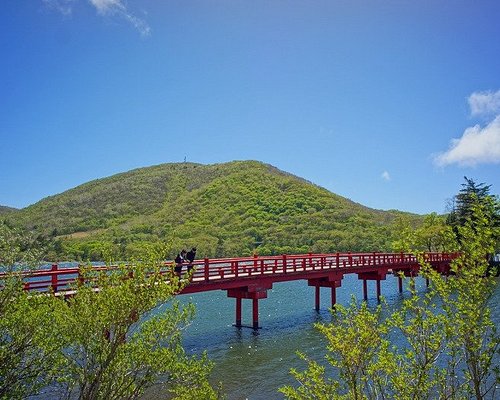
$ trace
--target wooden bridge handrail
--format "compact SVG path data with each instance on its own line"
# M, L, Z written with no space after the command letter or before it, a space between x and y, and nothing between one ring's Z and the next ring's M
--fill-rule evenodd
M369 267L373 268L382 267L386 268L398 265L418 262L415 254L402 252L398 253L370 252L354 253L350 252L344 253L315 253L284 255L235 257L214 259L194 259L193 282L210 282L215 280L228 279L254 278L258 276L273 276L301 272L350 268L351 269ZM51 268L21 271L17 272L25 283L25 290L51 290L55 292L66 289L81 277L82 266L62 268L57 264L53 264ZM457 253L445 253L433 252L424 254L425 259L436 262L443 261L449 261L456 257ZM119 265L109 266L92 266L90 271L106 271L116 269ZM169 271L173 261L164 261L164 273ZM9 273L0 272L0 282ZM132 264L127 266L133 268Z

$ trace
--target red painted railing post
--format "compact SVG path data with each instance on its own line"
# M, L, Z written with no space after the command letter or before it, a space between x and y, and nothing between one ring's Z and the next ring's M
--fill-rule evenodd
M209 260L210 259L206 258L204 260L204 277L205 281L208 281L209 279Z
M282 256L283 272L284 273L286 273L287 267L287 257L284 253Z
M238 274L239 265L238 261L235 261L234 266L235 264L235 270L234 274L236 278L238 277L239 273Z
M51 271L52 271L51 278L51 288L54 293L56 293L58 289L58 274L53 272L57 272L58 270L58 265L56 264L52 264Z
M336 254L336 267L339 268L340 264L340 255L338 251Z
M257 268L258 263L257 258L258 260L258 256L257 254L253 254L254 262L254 268Z
M309 266L312 266L312 254L310 251L309 256Z

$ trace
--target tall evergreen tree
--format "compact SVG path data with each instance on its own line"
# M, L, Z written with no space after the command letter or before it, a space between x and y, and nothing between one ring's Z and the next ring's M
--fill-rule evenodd
M500 202L497 196L491 194L490 191L491 186L484 183L477 183L473 180L464 176L465 182L457 195L453 198L453 205L446 222L451 226L458 242L462 242L463 238L458 227L464 226L468 220L474 230L478 223L482 223L482 221L476 221L475 218L474 208L479 205L485 210L484 215L486 219L486 224L493 230L493 234L496 250L500 250Z

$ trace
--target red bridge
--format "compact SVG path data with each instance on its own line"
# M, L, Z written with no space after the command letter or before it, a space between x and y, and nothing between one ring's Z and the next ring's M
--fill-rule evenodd
M333 254L320 254L265 256L197 260L193 263L195 267L191 282L182 290L181 294L195 293L216 290L226 290L228 297L236 298L236 317L235 326L242 327L242 299L251 299L253 307L252 325L255 330L259 327L258 316L258 300L267 298L267 291L272 288L274 283L296 280L307 280L309 286L315 286L315 309L319 310L321 287L331 288L331 303L333 308L336 302L336 288L340 287L345 274L357 274L359 279L363 281L363 290L364 300L368 298L367 281L376 281L376 295L379 300L381 292L381 282L389 274L398 276L399 292L403 289L401 273L407 277L417 276L420 268L416 255L408 253L335 253ZM50 291L62 295L69 295L73 285L79 277L79 267L66 268L53 264L51 269L24 272L25 290L36 291ZM446 275L450 273L450 261L456 258L456 254L446 253L424 253L424 259L441 274ZM105 270L109 267L96 266L96 269ZM165 272L172 263L166 262Z

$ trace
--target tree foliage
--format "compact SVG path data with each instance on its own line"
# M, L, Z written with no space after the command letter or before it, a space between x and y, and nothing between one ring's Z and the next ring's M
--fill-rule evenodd
M0 399L20 399L36 393L53 379L58 363L57 350L52 332L45 328L53 326L53 316L51 312L51 300L45 296L33 297L24 292L22 278L18 271L19 267L27 265L36 266L44 252L36 245L36 240L31 236L10 227L4 223L0 223L0 289Z
M450 212L447 219L447 223L452 227L458 241L462 240L461 233L459 227L463 227L467 222L474 231L475 228L476 209L478 204L482 206L483 210L483 216L487 221L487 225L493 230L492 234L495 242L496 249L500 249L500 202L498 198L490 193L491 186L484 183L477 183L472 179L464 177L465 181L462 188L453 200Z
M487 254L491 254L495 245L495 233L491 223L491 209L487 202L477 201L470 205L470 213L463 225L456 227L460 240L446 240L451 250L458 250L461 254L452 264L453 275L445 279L430 266L423 255L419 255L422 275L430 280L432 286L422 295L418 295L412 280L409 286L413 296L404 300L402 307L385 319L380 319L380 307L371 312L365 304L359 305L354 302L347 309L340 307L334 314L334 320L331 324L317 325L328 341L326 361L331 369L331 375L325 374L326 368L314 361L308 361L308 369L303 372L291 371L299 383L298 387L285 387L280 390L290 399L386 399L390 398L407 399L495 399L497 386L500 382L500 372L498 366L500 359L500 338L491 317L490 300L496 284L495 280L486 274L488 266ZM396 346L393 339L397 336L401 346ZM413 235L406 243L414 243Z
M109 272L84 269L72 296L66 301L62 296L36 295L22 291L22 277L15 271L10 271L2 277L0 296L0 399L21 399L41 392L50 398L73 399L136 399L149 387L157 385L157 392L165 397L178 399L219 398L220 394L207 382L212 366L205 354L200 358L187 356L181 344L182 330L189 324L194 312L192 304L182 308L173 298L188 280L182 281L164 268L165 247L151 246L133 268L123 265ZM26 260L26 255L32 252L23 245L27 242L23 235L4 226L0 238L2 260L7 266L15 260Z

